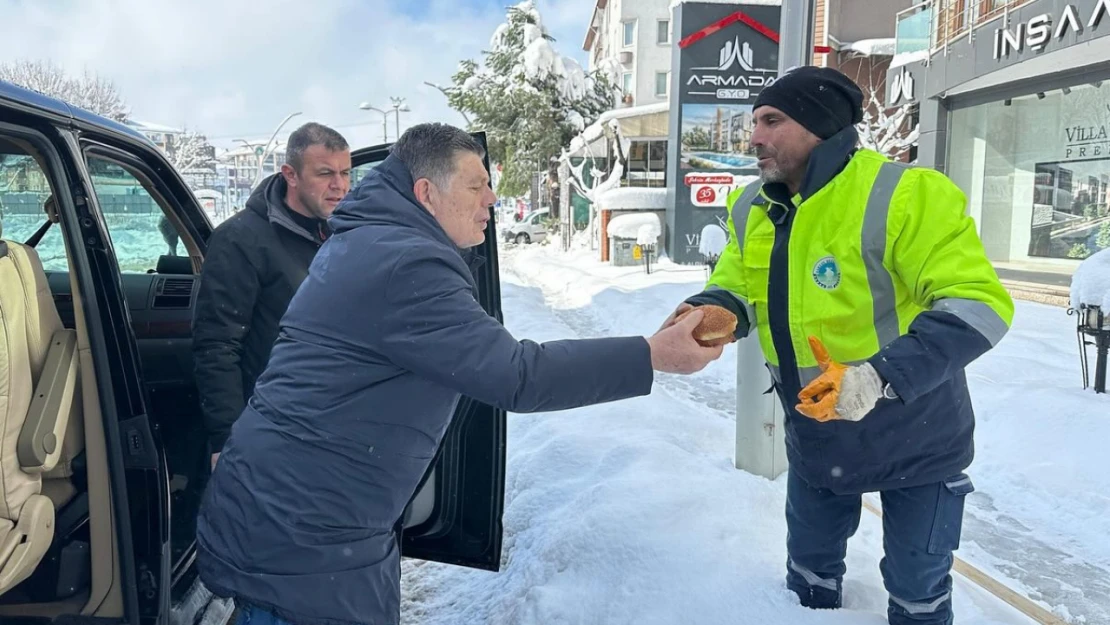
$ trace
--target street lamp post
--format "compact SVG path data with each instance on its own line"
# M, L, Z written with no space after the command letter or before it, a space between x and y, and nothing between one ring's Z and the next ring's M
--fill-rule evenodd
M277 126L266 143L262 146L261 151L257 156L258 162L258 170L255 178L250 187L253 190L261 180L263 176L263 164L265 160L272 152L276 145L274 141L277 135L285 125L294 117L301 115L301 112L295 112L286 116ZM243 139L235 139L235 141L242 143L250 150L255 148L248 142Z
M359 105L360 110L374 111L379 113L383 116L382 121L383 143L388 142L387 133L387 117L388 113L384 110L371 106L368 102L364 102Z
M408 112L411 110L405 103L405 97L397 98L391 96L390 99L392 103L392 108L395 115L395 123L396 135L398 139L400 138L399 119L401 112Z
M411 110L405 103L405 98L390 97L392 104L391 109L385 110L373 106L368 102L361 103L358 107L362 110L374 111L382 115L383 133L383 143L388 142L387 131L387 122L389 114L392 113L396 116L395 126L398 139L400 137L399 116L401 112L410 112Z

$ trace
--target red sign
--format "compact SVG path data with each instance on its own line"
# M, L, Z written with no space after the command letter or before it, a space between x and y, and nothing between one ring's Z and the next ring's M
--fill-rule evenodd
M701 29L682 39L678 44L680 48L685 48L710 35L717 32L734 23L740 22L750 27L774 42L779 43L779 36L777 32L751 17L742 11L736 12ZM827 46L814 46L814 52L824 54L831 53L831 48Z

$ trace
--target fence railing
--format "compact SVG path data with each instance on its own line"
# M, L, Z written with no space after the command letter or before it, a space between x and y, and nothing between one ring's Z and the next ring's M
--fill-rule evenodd
M986 24L1000 18L1007 21L1010 11L1034 0L926 0L896 14L896 54L906 54L926 52L929 56L942 49L946 54L949 44L972 32Z

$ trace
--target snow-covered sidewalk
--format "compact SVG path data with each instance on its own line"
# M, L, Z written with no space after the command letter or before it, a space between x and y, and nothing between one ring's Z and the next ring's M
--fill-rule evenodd
M510 416L504 562L498 574L408 560L404 563L404 623L771 623L880 625L885 622L886 595L877 569L881 551L881 522L868 513L849 548L845 611L815 612L800 608L783 583L785 559L784 480L768 481L733 468L735 348L729 347L723 358L695 377L660 376L650 397L560 413ZM1061 310L1022 302L1013 331L996 350L973 365L970 376L979 418L978 459L969 471L979 490L969 497L965 541L958 555L997 575L1077 623L1109 623L1110 503L1099 480L1110 472L1110 454L1098 453L1110 434L1110 399L1079 390L1072 319ZM501 259L505 321L516 336L535 340L652 333L675 305L703 284L704 270L661 263L657 274L599 264L583 253L562 254L542 245L504 250ZM958 623L1025 625L1031 621L958 576L955 604Z

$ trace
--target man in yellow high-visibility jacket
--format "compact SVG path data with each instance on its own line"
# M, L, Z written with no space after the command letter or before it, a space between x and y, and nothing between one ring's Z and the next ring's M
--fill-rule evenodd
M787 583L806 607L840 608L847 541L859 525L862 493L878 491L882 497L885 557L880 566L889 596L888 618L891 625L951 625L952 553L959 545L964 499L974 488L964 471L972 461L974 419L964 368L1002 339L1012 322L1013 304L985 254L962 192L939 172L897 164L874 151L857 148L862 94L846 76L832 69L803 67L786 74L760 94L754 106L755 126L752 139L762 178L728 197L730 240L705 290L684 302L675 313L706 303L725 306L738 315L737 339L755 329L784 408L789 469L786 513L788 525Z

